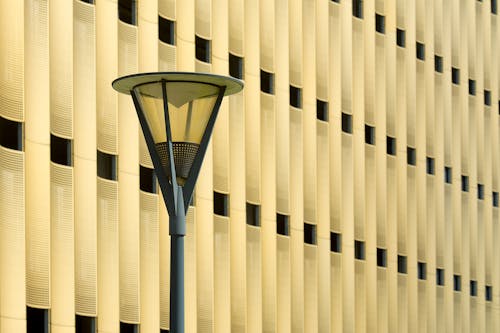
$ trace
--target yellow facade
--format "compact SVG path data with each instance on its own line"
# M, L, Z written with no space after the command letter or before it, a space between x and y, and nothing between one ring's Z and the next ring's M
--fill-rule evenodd
M50 333L75 332L75 315L97 317L98 332L120 332L120 322L139 325L141 333L157 332L169 326L169 254L168 217L161 195L140 190L139 165L152 168L130 96L116 94L110 82L125 74L156 71L193 71L229 74L229 53L243 58L245 91L224 100L187 217L185 277L186 332L500 332L500 214L497 195L500 189L499 47L500 24L495 0L137 0L136 25L119 20L117 0L17 0L0 0L0 117L22 124L22 150L0 146L0 333L26 332L26 307L50 310ZM51 161L51 134L72 141L71 164L65 165ZM117 180L98 177L96 150L118 156ZM175 46L158 39L159 16L175 22ZM229 195L229 216L214 215L214 191ZM196 36L210 41L210 63L196 59ZM246 224L247 203L260 206L260 227ZM274 74L274 93L261 92L261 71ZM277 214L289 217L289 235L277 234ZM301 107L290 106L290 86L301 92ZM317 119L317 100L327 102L327 121ZM340 236L340 252L332 251L332 232ZM406 274L398 266L398 255L406 260ZM395 151L388 155L389 138L395 138ZM444 274L443 286L437 284L436 269ZM310 224L316 240L308 244ZM367 126L375 129L370 140ZM362 2L361 16L355 4ZM357 245L365 245L360 257ZM398 41L398 29L405 33Z

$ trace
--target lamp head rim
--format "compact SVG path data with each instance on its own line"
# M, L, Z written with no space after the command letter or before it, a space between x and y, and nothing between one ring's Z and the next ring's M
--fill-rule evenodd
M190 72L149 72L147 73L140 73L119 77L112 82L112 87L118 92L130 95L132 89L137 86L148 83L160 82L163 80L167 81L200 83L226 87L224 94L226 96L240 92L244 86L244 82L232 77L208 73Z

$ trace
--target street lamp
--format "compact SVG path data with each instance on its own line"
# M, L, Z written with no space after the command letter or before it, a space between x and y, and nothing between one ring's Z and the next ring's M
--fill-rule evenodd
M170 302L170 331L176 333L184 333L184 238L186 231L185 216L211 135L222 99L243 89L243 82L234 78L211 74L176 72L161 72L157 73L143 73L121 77L113 81L112 86L118 92L131 95L136 109L139 120L169 215L169 233L171 237Z

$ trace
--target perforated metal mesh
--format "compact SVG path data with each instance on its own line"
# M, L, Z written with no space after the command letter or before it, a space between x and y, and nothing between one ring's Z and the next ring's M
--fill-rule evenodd
M198 151L199 145L194 143L186 142L173 142L173 149L174 161L178 184L183 185L187 179L188 176L195 157ZM156 143L156 148L160 157L161 162L165 169L169 162L167 144L166 142Z

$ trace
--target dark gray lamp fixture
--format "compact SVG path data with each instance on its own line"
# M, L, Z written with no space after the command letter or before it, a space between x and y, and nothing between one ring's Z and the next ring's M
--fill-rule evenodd
M224 96L236 93L243 89L243 82L234 78L210 74L173 72L135 74L119 78L113 81L112 85L119 93L131 94L169 215L169 231L171 238L170 309L170 331L176 333L184 333L184 238L186 231L185 216L212 132L221 102Z

